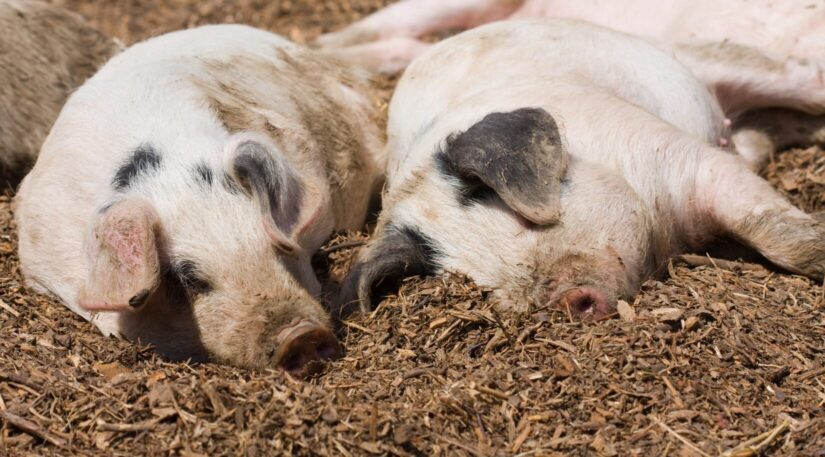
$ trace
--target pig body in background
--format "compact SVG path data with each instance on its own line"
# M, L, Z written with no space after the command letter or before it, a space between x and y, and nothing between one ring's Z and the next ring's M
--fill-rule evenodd
M727 42L752 47L777 58L792 56L821 60L825 46L825 4L803 0L727 0L722 2L711 0L631 0L614 2L594 0L455 0L446 2L439 0L402 0L337 32L321 36L317 43L326 48L349 48L352 57L361 57L363 62L388 72L401 71L413 58L431 46L417 39L425 35L470 28L495 20L563 17L583 20L628 33L652 37L670 42L715 43Z
M113 54L119 50L119 46L87 25L79 16L54 6L38 1L0 0L0 187L15 187L34 162L41 145L69 94L86 80Z
M340 56L376 70L391 73L401 71L416 57L433 45L418 39L424 35L470 28L495 20L563 17L580 19L625 32L648 37L674 55L717 93L719 100L732 122L731 135L722 143L732 143L753 168L774 151L801 144L825 143L825 107L822 103L825 84L822 68L822 57L825 53L825 4L803 0L729 0L725 1L649 0L609 1L581 0L405 0L389 6L340 31L321 36L316 43ZM769 85L777 88L776 97L765 99L752 98L746 101L749 109L757 111L743 116L741 100L730 100L731 87ZM738 91L753 96L754 91Z
M329 358L339 350L326 313L314 297L321 291L309 260L334 229L359 229L366 217L368 202L378 179L380 138L365 80L360 74L271 33L240 26L207 26L169 34L135 45L114 58L70 98L45 143L35 167L22 183L16 204L22 270L30 285L58 296L69 308L94 322L102 331L155 345L162 354L175 359L207 357L241 366L279 366L300 371L312 360Z
M441 42L413 63L399 82L390 106L388 130L388 181L377 231L343 285L341 302L345 312L360 300L365 307L390 284L407 275L452 271L467 275L482 286L494 289L503 307L550 306L568 307L574 315L600 317L611 314L619 298L631 299L644 280L656 272L671 255L702 248L719 236L732 236L784 268L820 279L825 271L825 225L791 205L735 155L716 147L725 115L716 98L677 60L641 39L578 21L549 20L541 21L507 21L481 27Z

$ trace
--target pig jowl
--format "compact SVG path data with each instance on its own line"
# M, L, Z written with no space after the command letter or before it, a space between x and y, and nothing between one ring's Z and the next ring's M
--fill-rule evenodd
M411 65L399 83L390 106L388 133L388 173L382 212L375 233L344 282L339 300L340 312L369 308L379 296L404 276L449 271L462 274L491 289L504 308L558 307L580 317L598 319L612 315L619 298L632 299L645 279L654 274L675 253L700 250L719 237L734 238L782 268L820 279L825 271L825 225L791 205L733 153L717 147L726 114L707 86L670 54L640 39L577 21L509 21L478 28L442 42ZM764 89L741 87L740 99L762 99ZM720 71L719 81L731 77Z
M71 97L45 143L35 167L23 183L16 201L22 271L31 287L56 295L71 309L94 322L102 331L153 345L170 359L214 360L247 367L280 367L300 375L317 369L316 362L337 357L341 351L326 311L317 301L320 288L309 259L333 230L360 228L378 177L380 142L366 79L357 72L270 33L241 26L209 26L165 35L133 46L113 59Z

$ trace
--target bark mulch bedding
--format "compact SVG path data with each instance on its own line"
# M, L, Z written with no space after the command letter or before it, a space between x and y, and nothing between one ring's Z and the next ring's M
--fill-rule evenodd
M276 371L254 372L210 364L167 363L154 355L152 349L105 337L52 299L26 291L19 273L10 198L0 200L0 455L276 455L281 453L335 455L520 455L825 456L825 295L820 284L758 265L689 256L672 260L666 279L648 281L635 301L621 306L619 318L598 322L572 322L564 312L540 308L522 316L494 311L485 291L458 277L406 280L398 294L383 301L373 313L345 321L340 333L348 354L311 382L298 381ZM385 2L239 0L235 2L190 0L91 2L57 1L79 10L103 30L128 41L175 28L213 21L245 21L295 36L342 25ZM806 211L821 210L825 201L825 153L816 147L779 154L764 174ZM338 277L366 234L349 234L332 239L318 259L332 264L331 277Z

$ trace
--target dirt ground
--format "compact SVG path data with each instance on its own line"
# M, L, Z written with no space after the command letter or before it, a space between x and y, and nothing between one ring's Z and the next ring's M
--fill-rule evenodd
M461 278L414 278L404 283L398 295L383 301L375 312L346 321L340 333L348 354L311 382L296 381L276 371L251 372L224 366L166 363L147 348L100 336L93 327L52 300L25 290L18 268L14 225L8 196L0 201L0 455L245 455L459 455L748 456L752 455L825 456L825 292L820 284L752 264L708 262L704 256L672 260L667 279L648 281L620 318L595 323L571 321L565 313L541 308L526 316L496 313L483 292ZM105 32L128 43L169 30L213 22L246 22L303 40L351 21L387 2L383 0L171 0L121 0L109 1L53 0L81 13ZM808 212L825 208L825 152L817 148L788 151L765 169L766 177ZM318 260L338 272L356 250L340 244L365 237L353 234L332 239Z

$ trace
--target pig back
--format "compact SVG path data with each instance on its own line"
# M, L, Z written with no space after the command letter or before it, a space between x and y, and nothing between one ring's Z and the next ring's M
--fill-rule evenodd
M388 127L389 183L397 182L394 173L407 173L434 152L428 147L451 131L465 129L488 113L530 106L544 106L557 113L567 104L577 102L569 94L604 94L633 104L689 133L711 142L719 135L724 118L718 103L706 88L689 70L667 54L644 40L575 20L547 19L527 21L508 21L492 24L466 32L440 43L412 63L399 83L390 106Z

